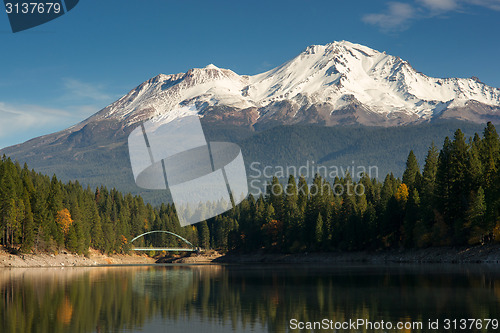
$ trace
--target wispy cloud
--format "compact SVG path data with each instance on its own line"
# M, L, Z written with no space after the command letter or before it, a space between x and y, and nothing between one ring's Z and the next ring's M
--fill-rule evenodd
M98 111L121 96L110 93L109 87L103 84L95 84L72 78L66 78L61 81L60 95L50 101L44 103L44 105L38 104L21 104L8 101L0 101L0 148L27 140L40 135L46 134L66 128L80 122Z
M500 11L500 0L466 0L467 3L484 7L488 8L493 10Z
M370 13L363 16L362 21L369 24L377 26L384 31L399 31L408 28L412 22L416 20L434 17L450 12L466 12L466 6L477 6L500 11L500 0L415 0L413 4L398 2L387 2L385 10L379 13Z
M16 105L0 102L0 119L2 120L0 123L0 137L4 137L17 132L39 127L59 121L64 118L65 119L75 117L70 113L62 110L43 107L35 105Z
M80 100L84 99L96 102L108 102L116 97L106 92L106 87L102 84L96 84L84 82L83 81L71 78L63 78L63 84L65 91L65 93L62 98L67 99L76 100Z
M61 130L82 120L83 117L89 115L88 110L85 106L80 111L80 107L74 107L69 111L54 108L50 108L37 105L25 104L22 105L0 102L0 148L4 147L11 144L19 143L32 138L43 134L47 134L55 130Z
M388 2L387 5L387 11L383 13L368 14L363 17L363 21L370 24L378 26L385 30L401 29L405 29L408 25L409 21L415 17L415 9L410 5L405 3L395 2Z
M457 0L418 0L417 3L430 10L431 11L436 12L440 12L449 11L457 9L459 5Z

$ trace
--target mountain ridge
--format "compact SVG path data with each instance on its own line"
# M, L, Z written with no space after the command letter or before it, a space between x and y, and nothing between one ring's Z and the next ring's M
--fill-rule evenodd
M483 84L477 79L437 79L428 77L414 70L408 62L364 46L347 42L336 42L331 44L310 46L294 58L271 70L254 76L239 75L230 70L219 68L213 64L170 75L160 74L144 82L116 101L85 120L67 129L0 150L0 155L5 154L46 174L57 174L63 181L79 179L82 183L96 186L101 184L142 195L144 190L137 188L131 174L127 143L128 134L145 120L158 117L164 122L183 115L192 105L197 108L208 141L230 141L241 145L247 164L256 161L270 164L303 163L310 161L332 165L348 165L352 159L370 165L378 162L382 176L387 172L401 173L409 150L414 149L417 155L422 156L433 140L438 146L446 135L452 135L456 128L463 128L468 136L483 129L482 124L489 120L500 124L500 90Z
M128 126L155 117L161 117L167 120L180 116L173 111L185 105L194 105L199 111L200 116L213 121L224 121L257 128L268 128L274 125L304 124L315 123L324 125L351 124L357 123L374 126L392 126L429 121L441 117L446 111L446 117L475 122L499 121L500 107L500 89L488 86L475 78L432 78L417 71L405 60L358 44L343 41L322 45L311 45L294 58L269 71L251 76L237 74L231 70L219 68L212 64L202 68L193 68L184 73L166 75L160 74L144 82L84 122L106 119L118 119ZM466 112L470 103L474 103L474 112Z

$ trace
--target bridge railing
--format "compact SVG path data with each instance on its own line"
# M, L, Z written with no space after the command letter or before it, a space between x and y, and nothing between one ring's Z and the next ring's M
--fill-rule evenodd
M178 238L191 247L192 248L135 248L135 247L130 250L139 251L163 251L180 252L184 251L189 252L197 252L200 250L197 248L190 242L186 239L181 236L169 231L160 230L156 230L154 231L150 231L137 236L130 241L130 245L131 244L136 240L149 234L158 233L164 233L169 234Z

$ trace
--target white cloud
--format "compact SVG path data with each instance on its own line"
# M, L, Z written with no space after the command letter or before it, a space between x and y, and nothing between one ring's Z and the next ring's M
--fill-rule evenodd
M13 144L20 143L37 136L50 133L54 131L63 129L81 121L84 117L91 114L86 106L70 108L71 112L59 109L27 104L21 105L0 102L0 148Z
M429 9L434 12L449 11L457 9L459 5L458 4L457 0L419 0L417 1L423 5L421 6L423 6Z
M471 4L480 6L488 8L493 10L500 11L500 0L465 0L465 2Z
M388 2L387 5L387 11L384 13L372 14L368 14L363 17L363 21L370 24L378 26L383 29L388 30L399 29L403 29L407 27L409 21L415 17L416 13L414 8L410 5L405 3L395 2Z
M66 78L62 80L62 93L56 98L51 101L52 106L47 106L28 104L20 104L9 102L0 102L0 148L19 143L41 135L48 134L67 128L80 122L98 111L115 100L120 97L109 93L105 85L88 83L72 78Z
M386 11L379 13L372 13L364 15L362 19L365 23L371 24L377 26L386 31L403 30L409 26L412 20L435 17L449 12L467 12L467 6L476 6L490 9L500 11L500 0L415 0L414 5L398 2L388 2Z
M101 84L95 84L83 82L83 81L71 78L64 78L63 81L63 85L66 91L62 98L66 100L89 100L97 102L108 102L113 100L114 96L105 92L105 86Z
M0 119L2 120L0 123L0 137L4 136L8 133L16 132L21 128L27 128L41 126L58 120L62 118L67 118L71 116L70 113L60 110L34 105L16 105L0 102Z

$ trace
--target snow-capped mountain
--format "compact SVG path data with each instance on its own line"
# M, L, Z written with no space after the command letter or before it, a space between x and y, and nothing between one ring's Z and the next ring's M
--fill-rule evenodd
M500 120L500 89L485 85L476 78L463 79L455 78L433 78L418 72L405 60L358 44L342 41L328 44L310 46L293 59L267 72L253 76L239 75L228 69L221 69L211 64L204 68L195 68L183 73L168 75L161 74L143 83L118 100L84 122L79 127L94 121L104 119L120 120L126 126L154 117L160 116L168 120L181 115L171 111L186 105L195 105L206 121L224 121L235 124L267 127L272 124L318 123L328 125L343 123L356 123L387 126L424 121L439 117L444 118L454 118L479 122Z
M403 171L409 150L413 150L422 157L433 140L437 145L458 128L471 135L482 130L486 119L500 124L500 90L486 85L475 79L436 79L417 72L404 60L363 46L346 42L336 42L322 46L310 46L293 59L267 72L252 76L239 75L228 69L220 69L213 65L189 70L185 73L157 76L143 83L115 102L73 127L0 150L0 156L5 154L42 172L66 181L76 179L93 187L103 185L118 188L125 192L144 194L135 184L131 169L127 144L129 135L141 122L151 118L167 121L197 111L203 117L202 122L207 141L226 141L238 143L244 152L246 163L257 161L263 165L304 165L312 161L325 165L344 165L353 161L380 166L380 173ZM380 128L360 126L355 129L338 127L299 126L271 127L281 124L317 124L329 126L339 124L361 124L394 127ZM469 120L469 122L445 121L430 121L437 118ZM394 125L427 122L431 123L401 128ZM158 198L156 193L151 193L151 198Z

